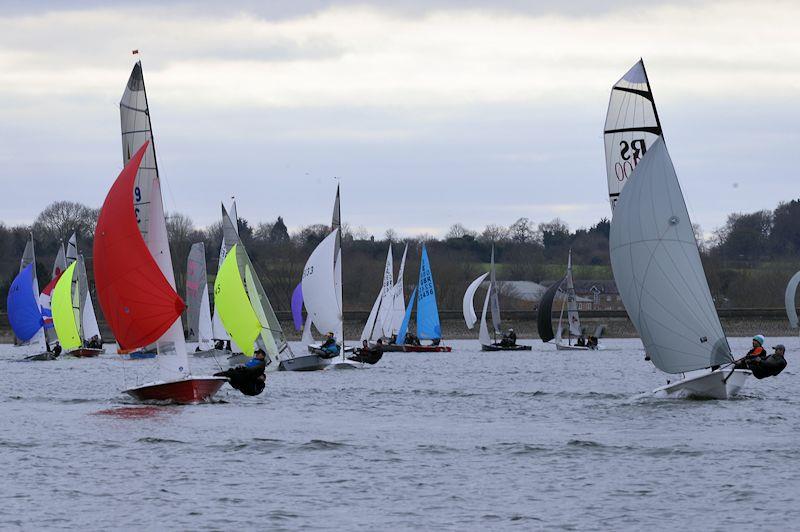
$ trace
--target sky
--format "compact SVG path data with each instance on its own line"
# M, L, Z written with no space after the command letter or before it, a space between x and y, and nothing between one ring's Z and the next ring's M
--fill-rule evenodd
M157 2L5 2L0 4L0 219L7 224L29 223L50 202L67 199L99 207L122 166L118 103L135 59L142 59L166 208L189 215L199 227L218 221L221 202L236 196L239 215L255 223L283 216L290 229L329 221L337 181L342 187L342 220L380 238L389 227L404 235L443 235L454 222L479 231L488 224L509 225L522 216L539 223L559 217L575 230L609 216L602 133L610 88L640 57L644 58L664 131L692 217L708 233L724 224L729 213L772 208L798 196L800 121L800 4L791 2L619 1L603 2L429 1Z

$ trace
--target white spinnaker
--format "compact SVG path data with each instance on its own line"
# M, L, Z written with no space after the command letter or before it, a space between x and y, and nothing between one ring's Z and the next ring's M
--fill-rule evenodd
M123 163L127 164L130 158L146 141L150 141L136 176L133 201L134 208L140 232L152 256L172 288L176 287L169 246L153 137L150 118L150 114L142 72L141 63L137 62L133 69L120 102L120 107L123 153ZM190 374L181 318L179 316L156 342L158 353L157 360L161 380L168 381L182 379Z
M578 311L572 271L571 249L569 253L566 280L567 311L570 333L574 336L580 336L582 332Z
M462 308L465 321L468 328L472 329L477 321L477 317L474 308L474 295L481 284L490 273L487 272L475 279L468 287L464 295L462 303Z
M487 311L491 297L492 289L491 282L488 287L483 306L479 331L479 340L481 344L487 346L493 344L489 334L486 317L487 317Z
M391 244L389 246L386 260L382 287L379 296L381 300L378 311L376 332L374 335L390 337L392 333L392 322L393 318L392 307L393 302L391 292L394 285L393 270L393 260Z
M731 352L712 299L697 247L691 222L674 168L663 140L658 139L637 167L619 198L611 224L610 237L611 262L615 280L629 316L639 333L647 353L658 368L668 373L680 373L726 363L731 360Z
M392 288L391 294L392 308L391 330L387 336L390 337L397 334L402 324L405 314L405 308L403 280L404 270L408 248L408 244L406 244L403 253L397 279Z
M331 232L315 249L305 264L302 285L304 301L308 314L307 321L312 321L317 329L324 333L333 332L337 335L337 341L341 341L342 317L339 305L340 287L336 287L336 270L334 266L334 255L337 245L338 229Z
M224 341L231 339L224 327L215 306L212 319L213 334L213 338ZM227 254L227 250L232 248L238 241L238 237L235 242L226 242L225 233L223 229L223 236L219 253L218 270L222 264ZM238 215L235 201L232 201L229 213L231 221L235 220L234 229L238 232ZM232 344L232 349L235 353L239 351L238 346L234 349Z
M785 296L785 306L790 325L793 328L798 328L798 318L795 301L798 284L800 284L800 272L796 272L792 277L787 285Z
M335 336L344 346L343 329L343 292L342 269L342 249L340 244L338 247L337 259L334 266L334 276L337 308L338 314L338 329L334 329ZM341 242L340 238L337 242Z
M663 134L643 61L641 59L612 87L604 130L604 137L609 196L610 203L613 210L620 193L630 177L633 170L653 143Z

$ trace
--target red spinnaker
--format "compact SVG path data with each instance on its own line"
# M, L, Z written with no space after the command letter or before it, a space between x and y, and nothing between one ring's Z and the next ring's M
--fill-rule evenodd
M146 245L139 230L133 204L135 178L149 142L148 140L129 161L112 186L104 202L97 223L93 250L94 256L94 274L98 298L105 317L112 329L119 345L125 349L141 347L152 343L162 336L181 314L185 308L185 304L166 279Z

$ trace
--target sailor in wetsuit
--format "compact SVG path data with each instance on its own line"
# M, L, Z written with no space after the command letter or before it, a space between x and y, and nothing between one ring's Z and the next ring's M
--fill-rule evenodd
M331 356L335 356L339 354L340 348L336 342L335 336L333 332L328 332L325 342L319 348L324 351Z
M229 384L234 388L238 390L245 395L258 395L264 390L266 378L265 372L266 364L266 354L264 350L260 348L255 351L252 359L245 364L222 372L215 373L214 376L229 378Z
M513 328L509 328L506 334L504 334L500 342L501 346L506 347L512 347L516 345L517 336Z

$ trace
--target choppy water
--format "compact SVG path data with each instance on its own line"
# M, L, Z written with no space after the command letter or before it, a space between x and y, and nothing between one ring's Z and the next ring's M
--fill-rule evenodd
M93 360L19 363L23 349L0 345L0 471L0 528L177 529L499 529L635 530L683 528L717 530L760 528L774 530L796 527L800 486L800 404L797 395L797 338L782 340L789 346L789 368L777 379L749 381L743 397L732 401L669 400L645 393L666 381L663 375L643 361L638 340L607 340L609 350L597 354L557 352L536 342L532 353L480 354L476 341L455 341L452 354L386 354L379 365L362 370L270 374L266 393L253 399L224 386L219 403L193 406L137 406L120 393L124 377L148 372L154 361L119 362L112 354ZM214 370L214 360L205 359L194 365L197 373ZM734 349L745 350L747 339L734 339Z

